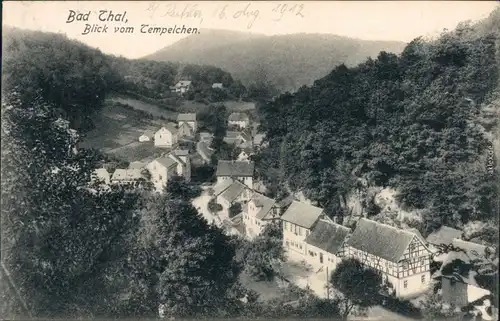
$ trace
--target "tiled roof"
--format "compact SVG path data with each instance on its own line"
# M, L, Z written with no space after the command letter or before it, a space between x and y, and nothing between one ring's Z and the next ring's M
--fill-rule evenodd
M327 252L332 254L336 254L344 243L346 239L350 232L349 228L324 220L320 220L315 226L312 231L310 235L305 239L306 243L319 248Z
M352 247L392 262L398 262L414 237L418 237L416 234L410 231L400 229L384 224L363 218L357 222L356 228L347 243Z
M231 114L230 115L228 119L230 120L228 121L249 121L249 118L247 114L244 113L240 113L236 112Z
M219 160L217 168L216 176L244 177L252 177L254 172L254 163L245 161L237 161Z
M129 163L129 169L141 169L145 167L145 164L141 162L137 161L136 161Z
M179 113L177 117L177 121L196 121L196 113Z
M259 193L254 193L252 198L252 202L259 208L259 210L255 216L256 216L256 218L261 220L266 219L270 219L272 215L271 210L275 204L276 203L273 199L266 197L266 196Z
M223 198L228 202L231 203L247 189L247 187L243 184L238 181L233 181L233 183L219 196Z
M189 150L185 150L177 149L172 152L172 153L178 156L188 156L189 154Z
M113 180L137 180L141 178L143 178L143 176L140 169L116 169L113 174L112 179Z
M168 156L164 156L156 159L155 160L166 168L170 168L177 165L177 163L175 160Z
M296 201L293 201L290 206L285 212L281 218L283 220L309 229L314 225L323 213L323 209L304 203Z
M434 232L430 234L427 238L427 242L432 244L439 245L448 245L452 244L453 239L462 237L462 231L446 226L442 226L441 228Z
M229 188L234 181L231 179L227 179L218 183L214 186L213 191L214 196L218 196L228 188Z

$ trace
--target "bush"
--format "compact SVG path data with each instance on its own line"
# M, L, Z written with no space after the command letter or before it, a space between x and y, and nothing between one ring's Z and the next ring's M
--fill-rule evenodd
M208 210L212 213L216 213L220 211L222 211L223 208L222 205L218 204L215 199L213 199L209 201L208 206Z

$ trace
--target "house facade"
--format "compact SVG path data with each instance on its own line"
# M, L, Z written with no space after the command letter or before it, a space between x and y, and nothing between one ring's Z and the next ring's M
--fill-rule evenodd
M192 128L192 133L195 133L197 130L197 120L196 113L180 113L177 118L177 122L179 129L184 122Z
M171 148L177 145L178 143L178 129L172 124L170 123L165 126L161 128L157 131L156 132L154 136L154 142L155 146L162 147L167 147Z
M178 81L175 85L171 87L171 91L174 92L182 94L190 90L192 86L192 82L187 80L180 80L182 81Z
M246 185L248 188L253 189L254 162L244 161L237 161L219 160L218 162L216 174L217 182L221 182L225 180L232 179L239 181Z
M423 292L427 289L430 282L430 268L431 252L423 241L421 237L414 232L400 229L370 220L363 218L358 221L355 229L347 242L346 255L357 259L366 265L373 268L381 273L386 282L391 284L393 292L399 298L415 296Z
M154 160L147 165L147 168L151 175L151 180L155 187L156 191L162 192L168 181L169 177L176 175L183 176L188 181L190 180L191 172L189 156L188 151L180 150L175 150L166 156L160 157Z
M296 201L293 201L285 212L281 217L283 228L283 243L285 249L291 258L291 254L296 258L304 257L307 252L306 238L310 235L314 226L323 216L323 209L304 203Z
M262 231L265 226L271 222L279 218L279 211L277 206L276 208L276 201L263 195L259 193L254 192L250 200L248 201L246 210L243 214L243 221L245 228L245 233L248 239L252 239L259 235Z
M247 128L250 124L250 120L248 115L244 113L238 112L237 112L230 114L230 115L228 119L228 125L231 126L236 126L240 128Z
M334 223L330 220L324 219L320 219L315 225L310 235L305 238L306 248L306 260L315 270L323 268L329 272L334 271L345 255L346 243L350 233L350 229L341 225Z

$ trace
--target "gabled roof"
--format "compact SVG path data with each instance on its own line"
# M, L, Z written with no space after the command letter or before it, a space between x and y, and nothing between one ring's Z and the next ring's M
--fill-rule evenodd
M167 155L169 156L169 157L173 159L176 163L183 165L181 166L186 166L186 164L179 156L174 153L171 153Z
M261 220L270 219L272 215L271 210L275 204L276 203L273 199L266 197L266 196L259 193L254 193L251 201L259 208L259 211L255 214L256 218Z
M413 233L414 233L419 239L423 244L427 244L427 240L423 237L419 230L415 228L410 228L406 230Z
M188 86L191 85L192 81L186 80L180 80L182 81L178 81L175 86L176 87Z
M238 131L227 131L226 134L225 138L235 139L241 136L242 133Z
M427 242L436 245L448 245L452 244L453 239L462 237L462 231L446 226L442 226L441 228L434 232L430 234L427 238Z
M137 180L143 178L143 176L140 169L116 169L113 174L112 179L113 180Z
M184 127L188 129L189 132L191 129L191 127L187 124L188 123L183 121L179 126L179 130L181 127Z
M178 113L177 121L196 121L196 113L180 113L179 115Z
M163 128L167 129L170 133L174 135L178 133L178 129L175 124L171 123L167 123L167 124L158 130L155 134L160 130Z
M145 164L141 162L137 161L136 161L129 163L129 169L141 169L145 167Z
M156 161L166 168L168 168L167 169L177 165L177 163L175 160L168 156L164 156L156 159L154 160Z
M308 229L312 227L316 223L323 213L323 209L304 203L296 201L293 201L290 206L285 212L281 218L283 220L300 226Z
M231 113L228 119L230 121L249 121L249 116L247 114L238 112Z
M234 182L233 179L226 179L216 184L213 188L213 192L214 196L218 196L219 195L227 189Z
M238 181L233 181L231 185L219 196L224 199L228 202L231 203L247 189L247 187L243 184Z
M189 154L189 150L181 149L177 149L173 151L172 152L172 153L178 156L188 156Z
M277 201L277 206L281 208L288 207L294 200L294 196L290 194L291 195L289 195L281 200Z
M245 161L237 161L219 160L218 162L216 176L244 177L252 177L254 173L254 163Z
M241 133L240 137L246 142L253 142L251 134L245 131Z
M356 227L347 243L352 247L392 262L398 262L401 258L408 247L413 238L418 236L413 232L396 228L388 225L363 218L361 218L357 223Z
M488 247L481 244L466 241L459 239L453 239L452 241L452 245L457 248L464 250L471 259L476 259L485 257L485 252Z
M346 239L350 232L349 228L330 222L326 220L320 220L314 227L310 235L305 239L306 243L319 248L327 252L332 254L336 254L344 243Z
M153 130L147 130L141 135L144 136L149 137L153 137L155 133L155 131Z

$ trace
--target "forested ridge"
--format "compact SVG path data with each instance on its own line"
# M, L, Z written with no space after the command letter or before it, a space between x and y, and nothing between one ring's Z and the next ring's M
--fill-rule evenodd
M55 105L71 123L73 127L83 130L90 127L89 117L102 106L107 94L112 92L127 93L155 100L178 96L170 91L170 87L180 80L191 80L197 91L209 90L214 82L222 83L237 94L241 92L241 83L235 82L229 73L216 67L141 60L133 60L105 54L78 41L69 39L64 35L60 34L25 30L7 27L4 31L3 42L3 85L9 89L22 88L20 100L29 101L40 96L47 102Z
M470 221L494 222L493 226L498 226L499 171L487 158L498 127L500 117L499 84L499 47L498 30L462 24L454 31L444 33L436 40L428 41L418 38L409 43L400 56L382 51L376 59L370 59L353 68L338 66L327 76L293 94L287 93L260 107L261 127L270 146L257 157L258 174L271 186L279 198L288 192L303 192L305 196L326 209L329 215L342 217L350 215L346 200L352 194L361 195L365 213L376 218L379 211L367 193L371 187L390 187L396 190L400 208L418 212L420 218L411 223L426 234L443 225L461 227Z

